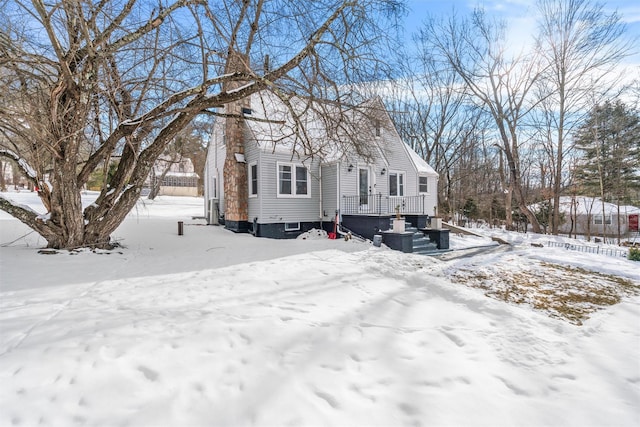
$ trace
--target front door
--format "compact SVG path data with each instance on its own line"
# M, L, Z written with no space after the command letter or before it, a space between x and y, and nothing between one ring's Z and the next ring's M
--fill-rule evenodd
M369 208L370 203L371 189L369 171L369 167L361 167L358 169L359 191L359 210L362 212L367 212Z

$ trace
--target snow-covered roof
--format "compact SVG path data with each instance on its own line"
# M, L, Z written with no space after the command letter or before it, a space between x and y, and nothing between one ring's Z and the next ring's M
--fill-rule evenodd
M165 176L170 177L168 176L175 177L193 177L197 178L198 176L198 174L194 172L176 172L170 171L166 173Z
M575 212L580 215L593 215L602 214L603 206L601 199L596 197L580 196L576 196L575 199L576 205ZM604 206L605 214L618 214L618 207L620 213L624 215L633 214L640 214L640 208L628 205L623 205L619 206L615 204L607 202L604 202ZM574 197L570 196L564 196L560 198L560 212L567 214L570 212Z
M423 175L438 176L438 173L423 159L412 149L410 147L405 145L408 153L417 170L419 175Z
M350 155L355 141L375 156L380 155L380 143L373 135L370 116L366 114L367 108L362 106L355 108L341 108L336 105L321 103L300 98L290 98L288 105L275 95L268 92L259 92L251 96L251 114L245 114L246 123L259 147L266 151L293 153L307 157L320 157L325 163L339 160Z

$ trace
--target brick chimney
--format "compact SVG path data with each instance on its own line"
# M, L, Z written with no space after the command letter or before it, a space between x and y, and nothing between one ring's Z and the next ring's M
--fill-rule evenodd
M225 105L225 113L236 117L227 117L225 125L226 155L223 175L224 179L225 217L225 227L235 232L248 232L249 228L248 215L248 188L247 165L244 159L245 149L243 133L244 125L244 119L242 118L243 108L250 108L250 98L246 98ZM248 60L247 56L231 50L227 60L226 73L241 72L248 69ZM246 81L232 81L225 83L224 91L229 91L244 85Z

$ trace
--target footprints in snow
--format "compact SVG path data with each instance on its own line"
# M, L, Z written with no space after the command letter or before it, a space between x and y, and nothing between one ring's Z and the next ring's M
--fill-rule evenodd
M331 408L335 409L339 409L340 406L337 399L332 395L328 393L317 390L315 390L314 393L316 396L326 402Z
M151 382L155 382L157 381L159 377L159 373L147 367L141 365L137 367L137 370L141 372L147 380Z

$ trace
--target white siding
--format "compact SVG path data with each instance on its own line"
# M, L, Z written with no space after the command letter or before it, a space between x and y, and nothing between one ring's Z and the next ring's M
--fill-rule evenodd
M216 120L212 133L210 137L204 171L204 176L205 214L208 214L208 200L218 198L221 204L220 211L223 212L223 196L222 173L225 154L224 139L224 131L223 120Z

